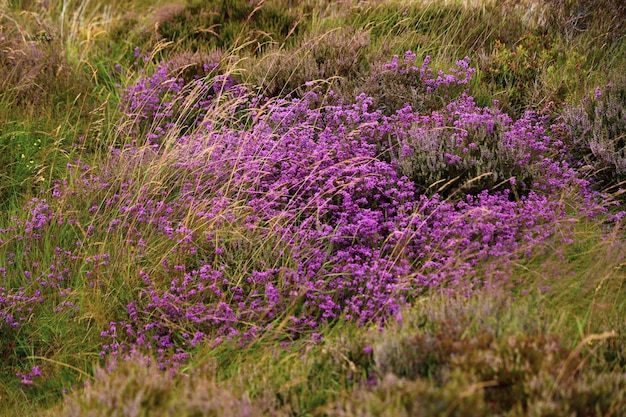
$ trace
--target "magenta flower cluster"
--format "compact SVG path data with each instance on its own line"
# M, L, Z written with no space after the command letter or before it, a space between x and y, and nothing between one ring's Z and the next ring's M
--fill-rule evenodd
M188 82L182 75L185 68L177 68L171 61L160 64L152 75L143 75L132 85L123 90L121 96L121 108L125 114L126 119L121 125L129 134L144 136L150 143L159 143L164 135L169 131L181 135L201 124L215 100L227 91L230 95L243 96L246 90L243 86L236 84L234 77L216 74L217 64L206 63L196 77Z
M163 367L184 361L199 343L214 343L233 338L246 342L271 328L284 328L285 340L316 334L321 325L349 319L362 324L384 321L425 291L453 289L465 291L506 279L510 261L540 248L554 232L567 233L569 220L560 193L575 189L571 203L592 214L596 203L586 184L561 158L566 149L552 137L548 120L534 113L516 121L494 108L478 108L470 96L463 95L441 110L425 116L407 106L389 117L370 107L371 99L361 94L352 104L308 91L303 97L270 101L245 94L243 87L208 78L191 81L202 92L193 117L184 121L191 128L180 133L175 103L181 103L189 85L169 76L166 63L157 72L125 90L126 121L155 146L112 149L109 159L96 169L78 161L70 169L70 180L57 182L44 199L31 202L23 219L14 219L10 227L0 231L0 243L12 249L11 254L34 261L29 271L18 271L10 259L1 267L5 282L24 284L0 287L0 328L25 325L34 305L48 298L70 318L75 310L72 287L112 285L103 278L115 273L110 256L88 241L94 236L119 236L133 265L139 265L132 290L134 296L102 332L102 355L123 356L141 349L155 350ZM450 198L424 191L427 185L453 176L488 174L493 182L524 183L524 189L510 187L476 189ZM426 62L416 70L432 89L451 84L465 85L471 76L468 60L460 61L456 72L431 77ZM65 231L64 238L53 259L36 266L36 247ZM235 110L213 117L217 84L221 95L237 97ZM126 172L147 172L167 160L166 177L140 183ZM176 133L176 142L166 149L159 147L159 139ZM73 240L67 230L79 230Z
M33 383L33 379L39 377L43 375L41 370L39 366L33 366L31 370L27 373L26 374L21 372L16 373L16 375L20 380L20 382L24 385L32 385Z
M433 71L429 66L431 60L431 56L426 56L419 67L415 65L417 55L411 51L407 51L401 63L397 55L392 58L391 62L385 65L384 68L392 73L404 75L414 76L416 84L424 88L426 93L431 94L439 89L443 90L448 87L452 87L465 86L470 82L475 71L470 65L470 58L466 57L456 62L456 67L450 69L449 73L439 70L435 78Z

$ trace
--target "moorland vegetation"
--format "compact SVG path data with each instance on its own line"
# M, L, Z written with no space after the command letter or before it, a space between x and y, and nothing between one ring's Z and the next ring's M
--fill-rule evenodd
M626 4L619 0L518 0L405 2L393 0L245 0L177 1L1 0L0 7L0 415L109 416L179 415L184 416L626 416L626 210Z

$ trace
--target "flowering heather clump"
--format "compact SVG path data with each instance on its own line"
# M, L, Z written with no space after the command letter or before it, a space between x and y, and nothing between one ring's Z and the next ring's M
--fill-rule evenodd
M603 188L611 187L611 191L618 191L615 189L626 177L626 86L608 85L604 89L598 88L590 95L583 99L581 104L577 106L567 106L563 114L559 119L555 129L564 136L564 142L568 145L571 162L579 169L588 173L598 187Z
M6 10L6 2L0 5L0 72L2 76L0 80L0 95L10 103L10 107L35 108L50 103L62 103L67 100L73 102L77 94L83 94L92 87L87 79L79 71L75 71L68 62L60 35L50 22L34 17L33 14L24 12L20 16L21 23L13 19Z
M408 50L401 61L397 55L388 63L374 65L371 75L362 90L365 94L372 97L374 108L383 110L388 116L408 105L414 110L420 112L439 109L466 90L476 70L470 66L470 58L466 57L456 62L456 66L449 69L448 73L439 70L436 75L430 67L431 57L425 56L420 66L415 65L417 55Z
M516 122L495 110L478 108L465 95L439 112L423 117L408 107L389 117L371 108L373 100L362 94L349 105L331 94L324 98L310 91L301 98L270 100L249 96L229 79L205 77L185 83L170 74L169 64L161 64L154 76L144 77L124 91L126 115L140 136L144 132L148 146L136 144L112 150L106 162L96 168L79 161L69 166L68 180L55 183L48 195L26 207L30 214L0 234L9 253L19 254L20 261L1 264L11 286L1 288L2 328L28 326L27 317L38 312L22 310L37 302L73 319L80 312L75 305L76 287L102 298L125 293L113 315L101 318L102 356L124 357L138 350L153 350L161 368L183 363L200 343L214 343L235 338L244 343L275 327L286 340L317 332L318 327L341 320L382 323L426 290L459 288L466 292L506 277L510 262L540 247L556 228L566 234L568 219L559 194L575 174L552 158L560 151L546 133L541 117L530 114ZM395 143L420 157L428 132L449 130L448 156L433 151L433 158L445 159L447 170L480 169L480 158L492 157L520 163L512 172L523 177L540 172L542 180L533 177L523 195L515 197L510 190L481 190L455 200L421 194L416 180L405 175L402 158L393 157ZM57 244L57 254L40 269L24 272L25 266L40 261L35 248ZM464 72L431 80L433 90L467 80L467 66ZM461 145L470 148L474 136L479 147L464 161ZM505 154L475 156L491 146ZM201 93L186 102L189 86ZM575 204L587 204L585 193Z
M264 112L254 116L256 122L249 131L208 127L200 133L179 139L174 167L185 180L169 204L144 201L141 195L128 195L133 204L127 223L118 224L124 230L130 224L155 223L158 234L175 242L179 260L186 251L190 263L163 263L162 272L172 284L164 288L162 279L142 271L141 279L145 286L136 300L127 305L129 320L114 323L102 334L113 342L105 344L105 352L124 352L139 347L155 348L163 352L194 346L204 338L243 336L247 338L268 327L287 310L290 316L288 329L296 334L341 317L365 322L393 315L404 303L426 288L450 283L473 286L481 283L464 284L478 263L496 257L512 257L542 242L565 216L560 202L533 191L518 201L511 201L507 192L495 193L483 192L456 204L433 198L419 197L413 183L399 174L396 164L379 156L380 139L388 132L401 129L403 120L383 116L380 111L369 111L371 100L362 95L353 105L318 106L319 97L310 91L301 99L286 99L268 103ZM233 268L231 251L241 250L241 243L225 241L221 245L216 237L223 222L242 224L260 244L280 245L281 250L269 249L277 260L270 265L255 261L243 270ZM212 229L197 233L205 227L182 224L187 218L176 217L190 212L213 223ZM130 337L130 345L121 342L123 332ZM173 330L172 323L185 329L181 333ZM150 207L160 207L158 216ZM184 348L177 357L184 360Z
M462 95L459 99L452 102L443 109L427 115L416 113L408 107L397 112L393 117L399 127L392 134L392 140L398 143L399 164L405 174L414 181L420 189L448 194L460 188L465 192L474 193L484 189L505 188L519 192L533 190L551 192L563 189L575 179L575 171L564 162L565 149L562 142L551 137L547 117L528 111L516 122L496 108L479 108L470 96Z
M123 90L121 97L121 107L127 120L123 124L131 135L144 135L149 143L159 143L167 133L179 135L184 135L200 126L211 106L215 106L216 99L226 93L234 97L242 97L245 93L245 88L237 84L231 76L217 74L218 63L210 62L197 62L204 57L197 55L186 56L182 55L177 59L159 64L154 73L150 76L144 75L134 84ZM186 57L190 62L184 63Z

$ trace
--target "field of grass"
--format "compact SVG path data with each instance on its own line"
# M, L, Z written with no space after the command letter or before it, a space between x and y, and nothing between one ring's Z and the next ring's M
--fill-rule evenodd
M99 416L626 416L626 91L626 4L620 0L424 0L176 0L172 1L0 0L0 379L0 415Z

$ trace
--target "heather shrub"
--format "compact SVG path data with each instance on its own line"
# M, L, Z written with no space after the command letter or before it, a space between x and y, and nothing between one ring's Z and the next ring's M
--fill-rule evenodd
M543 381L538 378L528 384L532 400L528 403L525 413L513 412L509 415L546 416L573 415L579 416L592 415L607 415L622 416L626 415L626 379L623 372L583 372L579 375L570 377L566 381L556 384L548 379Z
M496 107L478 107L471 96L464 95L457 100L451 102L444 109L425 115L414 113L408 108L398 111L392 118L406 126L406 130L399 130L391 135L391 141L397 143L397 159L402 172L414 182L420 190L447 195L460 192L474 194L483 190L509 189L513 192L512 196L524 194L531 190L552 192L563 189L568 185L577 182L575 171L564 162L560 161L564 153L563 143L550 135L549 118L529 111L520 119L514 120Z
M175 374L159 371L153 359L137 355L133 358L105 368L96 368L93 381L89 381L84 389L78 390L67 396L61 411L55 411L54 415L63 416L136 416L159 415L196 416L214 415L225 416L257 416L266 415L258 406L246 399L243 393L237 393L216 381L216 370L209 367L198 369L188 374Z
M519 343L513 340L518 334L527 336L530 340L542 337L548 332L550 316L541 321L527 316L533 307L524 299L512 305L505 295L484 291L476 294L468 299L464 299L459 296L434 295L430 301L420 304L406 316L402 315L402 323L390 326L388 337L380 337L373 347L376 370L380 375L393 374L399 377L410 379L429 378L436 382L444 381L448 372L455 366L456 361L463 361L463 355L467 355L471 359L476 352L493 349L505 340L505 335L511 335L511 347ZM539 343L551 349L554 341L547 340ZM554 349L561 349L558 343ZM476 370L480 370L482 366L476 366Z
M481 384L472 385L465 375L459 373L451 376L448 382L443 385L436 385L432 382L425 379L413 380L407 380L390 375L386 376L372 387L356 389L350 392L345 398L329 407L328 416L338 416L425 417L446 415L447 416L487 416L492 415L484 399Z
M609 415L623 416L626 393L626 379L622 372L607 372L602 374L582 370L579 375L558 380L556 376L562 362L553 362L564 358L555 358L554 354L541 338L536 340L528 339L520 343L518 338L507 338L508 346L495 351L487 350L477 354L485 357L476 363L468 362L447 373L444 382L438 383L429 378L405 379L389 373L371 386L363 386L353 390L343 399L336 403L329 414L339 416L436 416L445 415L464 416L468 415L489 416L493 415L514 416ZM464 352L454 358L465 358ZM540 368L534 366L541 362Z
M223 53L217 49L210 52L181 52L171 54L168 63L169 74L174 77L180 78L184 84L187 84L210 75L212 71L217 72L218 70L225 71L227 63Z
M258 86L262 94L269 97L283 97L289 95L300 96L311 87L308 83L323 82L322 87L324 91L333 90L342 97L349 100L354 98L355 83L359 83L368 65L366 51L370 43L369 32L349 27L345 28L337 28L322 34L307 34L298 45L288 49L283 46L270 48L258 62L252 62L248 63L250 82L254 85Z
M593 0L589 1L575 0L552 0L547 2L546 13L548 23L553 30L558 30L566 41L571 45L577 38L584 37L595 38L594 42L609 43L619 42L626 28L626 6L620 0Z
M559 86L559 90L552 92L544 83L544 73L560 56L550 36L530 33L524 35L512 45L507 45L497 40L489 54L481 58L481 81L487 84L494 94L499 100L503 109L511 114L520 115L525 111L534 108L540 103L546 103L552 100L558 99L562 101L565 97L559 97L558 93L562 93L567 90L565 86ZM561 82L570 81L561 74Z
M626 143L626 89L622 83L608 85L603 89L598 87L594 92L583 99L579 105L572 105L566 106L555 127L556 132L563 136L563 140L568 146L568 154L571 163L583 173L593 180L597 188L620 194L622 183L626 177L626 156L624 147Z
M186 7L186 3L181 3L169 2L159 5L158 7L154 12L151 18L152 18L154 24L152 25L158 33L167 32L168 26L181 15L185 13Z
M285 43L300 30L298 23L300 18L295 12L294 8L286 7L283 1L279 0L264 2L240 0L218 0L209 2L191 1L184 5L163 4L154 14L155 28L157 35L162 39L184 45L193 51L206 48L207 45L219 48L230 48L241 45L250 40L254 41L253 47L260 48L264 43L271 42Z
M0 19L0 71L3 75L0 85L0 98L6 107L16 107L25 110L32 109L49 104L54 105L72 103L77 95L89 91L90 86L86 77L68 62L61 37L57 29L49 21L36 18L28 14L21 16L19 20L11 18L11 14L2 7L3 13Z
M431 60L430 56L424 57L420 67L416 66L416 54L407 50L402 60L396 54L389 63L373 65L366 81L360 89L368 96L372 97L372 107L381 110L389 116L408 105L416 112L423 112L439 109L468 90L468 84L476 70L470 66L469 56L457 61L455 66L446 73L440 70L435 74L430 65Z
M612 332L588 336L573 349L567 348L559 336L548 332L556 316L545 316L542 322L527 314L535 307L523 299L512 304L506 297L480 294L474 299L464 300L440 297L439 302L428 302L402 318L403 325L395 326L373 343L375 370L380 379L376 386L358 389L346 407L375 407L384 394L384 404L401 404L407 415L438 415L442 410L431 409L421 401L406 401L401 387L409 385L420 393L435 390L440 396L457 394L458 398L443 403L463 416L468 413L472 404L463 405L463 401L472 399L490 415L541 415L548 410L562 410L566 414L585 415L593 410L604 412L622 410L626 379L620 369L599 378L594 364L603 361L590 342L596 342L604 346L610 342L620 343L616 333ZM600 379L608 384L599 389ZM393 381L393 391L388 385Z
M123 90L120 105L123 115L121 125L128 133L144 137L151 143L161 142L165 135L176 136L184 136L200 128L204 122L217 123L217 120L204 120L211 108L219 105L220 101L232 99L237 100L246 96L246 90L242 85L236 84L235 79L227 73L222 75L221 70L219 59L219 53L209 54L176 54L171 61L159 63L151 75L143 75L134 83Z

